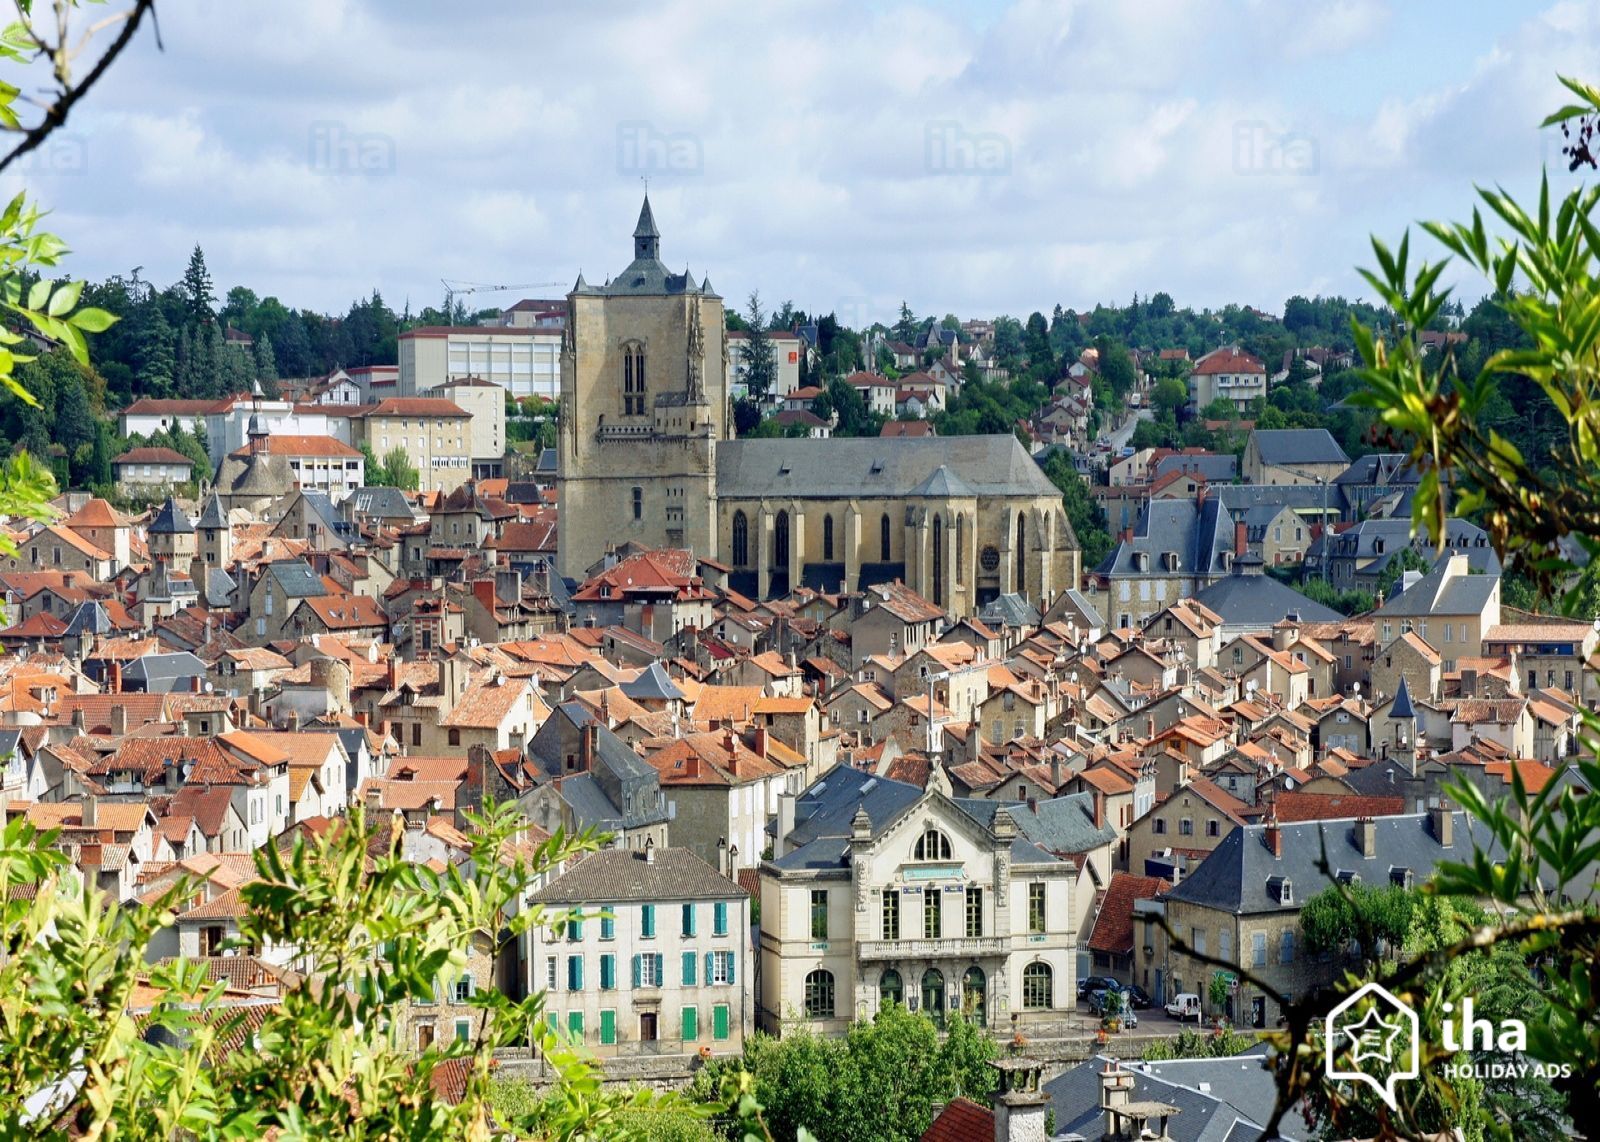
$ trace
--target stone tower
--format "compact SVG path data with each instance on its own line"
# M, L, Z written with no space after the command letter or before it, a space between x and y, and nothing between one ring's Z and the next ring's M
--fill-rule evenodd
M729 434L724 306L707 279L697 283L687 270L673 274L659 258L660 237L646 196L633 237L633 260L623 272L602 286L590 286L581 275L568 296L568 315L562 351L558 489L558 554L560 574L577 580L605 555L607 546L631 540L649 547L688 547L703 557L717 557L716 447Z

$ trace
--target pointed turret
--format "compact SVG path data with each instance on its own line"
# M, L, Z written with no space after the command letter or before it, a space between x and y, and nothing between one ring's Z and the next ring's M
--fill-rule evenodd
M653 216L647 193L646 193L637 225L633 235L635 244L635 259L657 259L659 255L659 234Z
M575 293L580 293L588 290L588 286L581 269L575 284L570 292Z
M1405 678L1402 674L1398 689L1390 714L1391 719L1410 719L1415 720L1415 714Z

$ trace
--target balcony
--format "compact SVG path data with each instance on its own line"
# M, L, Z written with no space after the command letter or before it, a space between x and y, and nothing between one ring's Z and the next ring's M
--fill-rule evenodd
M861 962L904 960L964 959L1007 955L1011 949L1010 938L989 936L952 938L863 941L857 943L857 959Z

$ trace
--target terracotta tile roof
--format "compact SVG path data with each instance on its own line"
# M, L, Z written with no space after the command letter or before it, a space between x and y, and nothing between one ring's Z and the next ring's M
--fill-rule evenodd
M1113 954L1128 954L1132 951L1134 930L1133 905L1136 900L1152 898L1173 887L1165 878L1141 876L1125 872L1118 872L1113 874L1094 924L1089 943L1091 950Z
M1206 354L1195 363L1191 373L1205 375L1216 374L1255 373L1265 375L1266 369L1259 359L1234 347L1225 347Z
M272 434L264 438L264 451L268 454L294 457L359 459L363 456L360 451L330 436L318 435ZM248 444L230 453L230 457L244 457L249 455L252 446Z
M920 1137L919 1142L993 1142L995 1135L995 1120L993 1111L959 1095L945 1107Z
M62 521L62 525L68 528L111 528L126 525L126 521L121 518L104 499L92 496L83 506ZM187 457L179 457L188 463Z
M371 417L434 417L469 418L470 414L453 401L441 398L393 397L384 399L368 409L366 416Z
M300 604L310 609L322 624L331 631L347 630L361 630L369 628L386 628L389 620L378 602L369 596L352 594L332 594L319 596L309 596L301 599Z
M1485 775L1500 777L1509 788L1512 783L1512 773L1513 767L1520 776L1526 790L1530 793L1538 793L1556 775L1556 769L1535 760L1527 759L1488 762L1484 768Z
M710 723L728 720L738 725L748 724L756 706L765 697L762 686L719 686L707 685L702 687L693 707L693 717L698 721Z
M474 681L439 724L445 727L498 729L520 701L531 701L533 717L540 722L548 713L548 709L526 680L513 680L499 674Z
M1281 823L1316 820L1329 820L1360 817L1396 816L1406 812L1405 799L1400 796L1370 796L1335 794L1322 794L1286 791L1277 794L1272 804Z

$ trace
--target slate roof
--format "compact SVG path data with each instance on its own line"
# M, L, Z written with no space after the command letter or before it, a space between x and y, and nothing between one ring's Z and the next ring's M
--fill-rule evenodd
M1500 583L1498 574L1474 574L1447 576L1449 560L1444 558L1429 572L1373 613L1379 618L1471 614L1481 612Z
M623 272L603 286L588 286L581 274L573 290L573 294L612 296L711 293L708 278L704 287L697 285L691 273L674 274L658 259L659 237L647 195L634 234L637 249L643 243L642 251Z
M1182 566L1176 574L1186 576L1220 574L1222 570L1221 554L1233 550L1233 519L1215 497L1208 497L1199 505L1194 500L1150 501L1145 506L1129 540L1119 541L1096 570L1097 574L1144 574L1135 570L1134 555L1141 553L1149 555L1149 574L1175 574L1162 569L1162 556L1168 552L1178 552Z
M962 494L983 496L1040 495L1059 497L1059 493L1013 435L988 436L737 440L720 443L717 450L718 495L722 498L749 499L778 495L788 498L846 498L879 495L936 494L912 492L928 483L940 468L948 470L945 478L972 490Z
M976 494L970 486L944 464L940 464L938 468L908 494L915 496L934 497L971 497Z
M171 691L176 680L205 676L208 669L205 663L189 651L163 654L150 654L137 658L123 669L124 680L144 682L149 691Z
M1168 899L1192 903L1238 915L1266 913L1294 909L1332 881L1319 868L1325 844L1329 869L1357 872L1366 883L1382 887L1390 882L1390 869L1408 869L1422 880L1444 859L1467 860L1475 843L1493 857L1500 852L1485 828L1460 810L1453 810L1453 846L1445 850L1431 832L1428 813L1376 818L1376 857L1366 858L1352 836L1353 818L1281 824L1281 857L1274 857L1262 839L1266 824L1238 825L1201 864L1168 895ZM1269 878L1287 878L1293 885L1293 902L1281 906L1268 887Z
M592 905L616 902L652 902L668 900L740 900L746 895L735 882L719 873L690 849L666 847L653 849L653 861L643 851L626 849L604 849L581 858L571 869L532 895L533 901L558 905Z
M1175 453L1159 459L1152 471L1152 479L1158 479L1171 473L1183 473L1202 476L1209 482L1229 482L1237 477L1237 458L1231 454L1215 455L1200 455Z
M226 530L229 526L226 514L223 509L220 498L214 490L206 501L196 525L197 530Z
M1231 1058L1121 1064L1133 1075L1132 1101L1165 1103L1179 1111L1167 1119L1167 1138L1174 1142L1249 1142L1262 1136L1262 1129L1276 1102L1276 1085L1272 1073L1264 1068L1262 1050ZM1101 1107L1100 1073L1108 1061L1103 1055L1084 1061L1043 1084L1056 1113L1057 1137L1074 1135L1084 1138L1099 1138L1103 1135L1105 1115ZM1288 1114L1280 1125L1280 1137L1295 1142L1316 1136L1299 1115Z
M178 505L174 498L168 497L147 529L149 534L188 534L194 532L194 526L187 514Z
M400 488L364 486L354 490L341 507L353 515L367 515L385 519L422 519Z
M1251 435L1261 460L1265 464L1281 465L1334 463L1349 464L1348 456L1325 428L1311 429L1279 429L1273 430L1253 429Z
M683 700L685 696L658 662L652 662L638 677L622 684L621 689L624 695L635 700Z
M1269 576L1234 574L1224 577L1197 593L1193 598L1221 617L1226 627L1253 626L1269 627L1294 613L1304 622L1335 621L1345 617Z
M1096 827L1093 822L1093 796L1088 793L1076 793L1033 802L999 802L988 799L957 799L957 806L987 828L992 828L996 810L1003 806L1007 809L1020 834L1041 851L1054 854L1083 853L1115 841L1118 833L1108 824Z
M1370 486L1376 485L1419 484L1421 472L1409 463L1409 457L1403 453L1375 453L1354 459L1347 469L1333 480L1336 484Z
M978 619L991 626L997 624L1013 627L1030 628L1037 627L1041 621L1041 614L1026 598L1012 591L1000 595L986 604L979 612Z
M320 597L326 594L326 588L321 579L305 560L287 560L268 564L267 569L282 592L289 598Z

